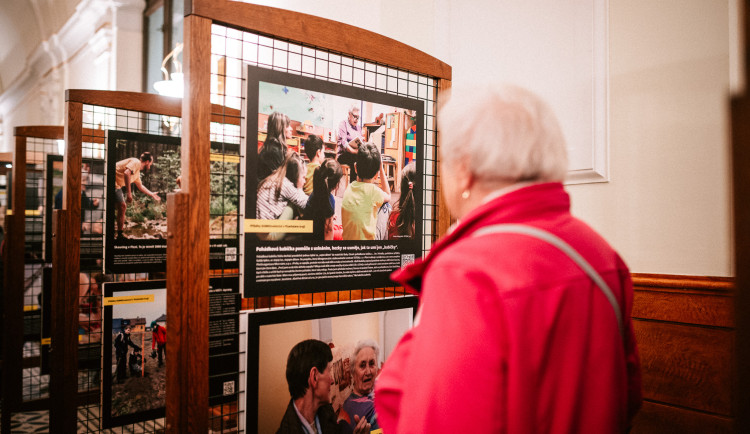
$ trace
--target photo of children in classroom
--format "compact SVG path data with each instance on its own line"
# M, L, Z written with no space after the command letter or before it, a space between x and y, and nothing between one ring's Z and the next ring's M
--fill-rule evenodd
M262 81L259 85L257 160L257 199L254 216L258 221L279 220L307 222L307 230L290 232L268 230L255 232L259 240L307 240L316 241L339 240L382 240L415 239L416 204L415 197L420 194L416 167L417 145L417 112L413 110Z

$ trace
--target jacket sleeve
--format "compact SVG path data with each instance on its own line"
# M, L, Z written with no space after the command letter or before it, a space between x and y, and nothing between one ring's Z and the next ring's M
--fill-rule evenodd
M505 341L501 325L503 318L495 284L484 272L463 266L457 261L438 261L431 266L425 280L425 286L417 324L405 337L385 364L383 375L391 367L391 372L383 378L384 415L379 414L380 423L385 432L501 432L504 427L500 426L498 415L506 412L506 403L503 394L505 379ZM376 404L380 413L379 398L376 394ZM393 366L388 366L393 358Z
M291 203L302 209L306 207L308 201L308 197L302 189L296 188L289 179L284 178L282 186L282 196L288 200Z

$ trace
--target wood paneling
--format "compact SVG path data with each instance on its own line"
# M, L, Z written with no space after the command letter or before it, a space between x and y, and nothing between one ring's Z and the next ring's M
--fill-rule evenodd
M381 63L438 78L450 80L452 73L451 67L443 62L419 50L397 41L361 28L306 14L271 7L226 0L192 0L192 7L186 3L186 14L195 14L228 25L334 51L375 62Z
M731 414L731 393L733 377L733 330L718 329L650 321L634 321L634 327L640 352L643 376L644 398L651 400L703 411L727 415Z
M735 336L733 305L734 301L734 282L729 278L657 275L653 274L634 274L633 278L634 288L633 323L640 354L643 379L644 407L635 419L633 433L675 432L688 433L714 433L731 432L734 414L736 372L734 368Z
M671 433L686 434L726 434L733 433L732 420L726 417L692 411L672 406L649 402L645 402L642 408L636 417L632 434L667 434Z
M733 298L727 294L704 294L682 291L663 291L641 290L635 292L632 316L635 318L667 321L707 326L734 327Z
M748 95L747 87L750 82L750 30L748 26L750 10L750 1L738 2L739 9L740 27L739 34L744 36L744 42L740 45L744 50L743 80L745 88L741 94L731 100L731 126L733 186L733 210L735 261L737 288L735 304L737 329L737 353L736 357L738 398L735 409L737 416L737 432L750 432L750 99Z

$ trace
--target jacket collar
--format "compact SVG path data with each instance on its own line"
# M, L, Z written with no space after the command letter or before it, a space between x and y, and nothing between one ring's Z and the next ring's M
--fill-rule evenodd
M475 231L487 225L501 223L522 221L542 216L546 213L552 211L557 212L569 210L570 204L569 197L560 182L534 184L511 190L492 198L468 213L464 218L449 229L445 236L436 242L426 256L392 273L390 277L395 282L401 285L408 291L414 294L420 294L422 287L422 277L429 266L440 253L458 240L469 236Z

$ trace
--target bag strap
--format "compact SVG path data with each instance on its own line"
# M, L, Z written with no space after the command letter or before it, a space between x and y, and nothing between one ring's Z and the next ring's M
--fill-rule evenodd
M497 233L508 233L525 235L536 238L549 244L557 248L564 253L580 267L592 280L601 291L609 302L614 311L621 337L624 339L624 333L622 316L619 304L613 292L604 280L588 261L584 258L570 245L555 235L545 230L530 226L518 224L498 224L481 228L473 233L471 237L475 237Z

